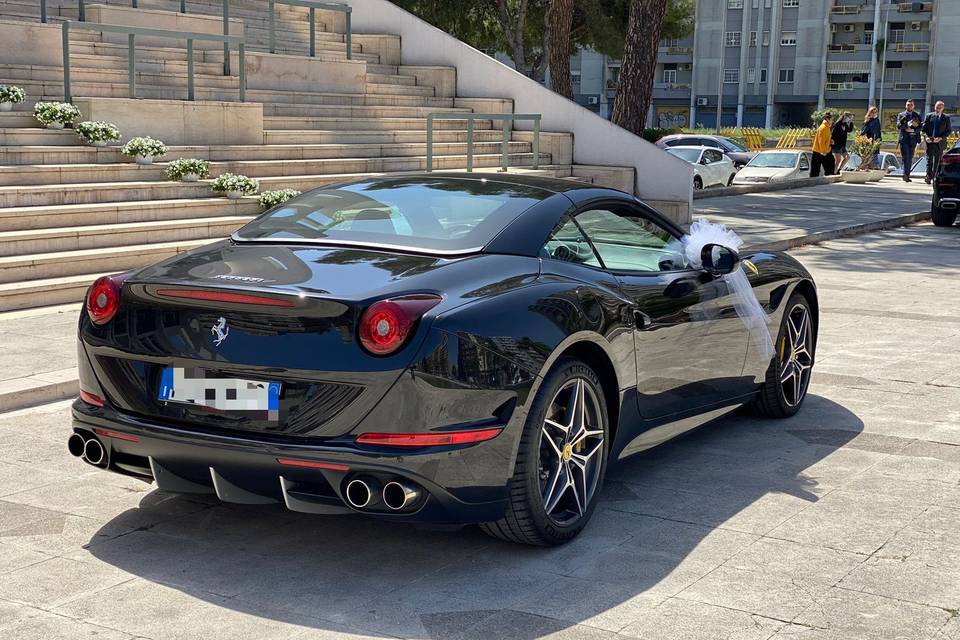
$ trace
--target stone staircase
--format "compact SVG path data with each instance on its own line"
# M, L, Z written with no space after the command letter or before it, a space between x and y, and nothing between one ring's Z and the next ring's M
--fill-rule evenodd
M41 129L30 113L37 100L63 100L62 67L4 62L0 54L0 84L23 86L29 98L12 112L0 113L0 312L76 302L97 276L139 267L227 236L262 210L254 196L235 201L211 195L209 182L169 182L163 176L164 161L141 167L120 154L118 145L101 148L81 146L73 131ZM512 101L500 99L461 99L425 80L454 69L400 65L397 57L363 50L380 45L387 36L370 36L375 45L366 45L363 34L354 35L353 59L367 63L363 93L248 88L247 101L263 104L263 132L261 144L170 145L166 161L186 156L211 160L211 178L228 171L258 178L262 191L283 188L305 190L340 181L393 172L424 171L426 164L426 115L438 111L512 111ZM126 45L110 42L108 34L71 30L72 91L75 98L127 98ZM186 95L186 52L181 46L137 46L137 98L181 101ZM573 167L571 134L548 134L550 143L542 144L539 174L623 184L626 169ZM237 102L239 76L223 76L223 50L214 48L195 51L196 100ZM438 121L434 137L434 169L460 170L466 167L466 122ZM277 27L278 52L304 54L308 46L306 9L279 7ZM242 20L250 50L267 50L267 23L265 1L231 0L231 18ZM502 131L488 120L475 122L475 168L499 167ZM317 57L328 62L346 60L343 34L334 30L335 17L321 11L317 31ZM0 21L39 22L39 0L0 0ZM511 172L534 163L530 133L514 132L509 145ZM49 0L50 23L76 18L76 1ZM220 15L220 3L215 0L191 0L187 14ZM172 0L140 0L141 7L173 11L180 4ZM110 0L104 4L129 7L129 1ZM149 102L144 103L144 117L149 117ZM125 139L139 132L124 131Z

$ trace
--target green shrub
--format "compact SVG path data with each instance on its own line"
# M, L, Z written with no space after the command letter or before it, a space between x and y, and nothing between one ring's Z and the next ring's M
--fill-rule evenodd
M190 174L195 175L199 178L207 178L209 175L209 162L201 159L185 158L180 158L169 163L164 172L165 176L171 180L180 180L186 175Z
M35 104L34 113L35 118L43 125L49 125L53 123L71 124L80 118L81 114L78 108L71 104L60 102L39 102Z
M272 190L263 192L260 196L259 200L259 204L265 209L271 208L297 196L301 195L302 192L294 189L283 189L279 190Z
M251 195L256 193L259 189L259 185L257 181L246 176L228 173L224 173L216 178L211 185L211 189L215 192L220 193L239 192L245 195Z
M158 158L166 155L167 149L162 141L147 137L135 137L128 141L121 149L121 153L128 156L135 157L149 157Z
M25 93L23 89L16 86L0 85L0 102L21 103L25 100Z
M87 121L74 124L74 129L80 140L86 143L115 141L121 138L120 132L116 125L110 123L98 121Z
M833 116L835 121L837 114L836 109L825 108L814 111L811 115L811 119L815 128L820 126L822 122L825 115L829 113Z

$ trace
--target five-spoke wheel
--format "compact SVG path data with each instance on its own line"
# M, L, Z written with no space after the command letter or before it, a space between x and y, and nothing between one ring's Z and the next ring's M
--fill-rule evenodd
M787 417L795 414L799 409L808 391L815 358L815 333L814 318L809 301L802 294L794 294L787 302L775 344L775 354L768 370L765 382L752 406L762 415L770 417Z
M498 521L480 524L484 531L499 538L528 544L547 545L561 544L577 535L592 515L606 470L609 427L607 407L603 389L596 373L584 363L570 358L560 358L542 382L527 417L519 448L514 475L509 484L509 501L505 516Z

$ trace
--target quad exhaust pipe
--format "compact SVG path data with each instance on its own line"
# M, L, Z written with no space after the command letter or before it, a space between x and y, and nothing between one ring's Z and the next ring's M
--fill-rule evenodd
M100 441L96 437L92 436L85 437L78 433L74 433L68 439L67 444L69 452L76 457L79 457L89 464L99 467L107 467L108 457L106 449Z
M365 478L357 478L351 481L347 484L345 493L347 501L351 506L357 509L367 509L375 506L380 502L381 496L379 482L372 478L367 477Z
M384 486L382 494L382 498L384 503L390 510L397 511L403 510L416 503L420 496L419 489L399 481L391 481Z
M346 485L345 498L349 505L358 510L368 510L383 505L390 511L401 511L406 510L419 501L422 491L417 487L402 480L393 480L384 484L372 477L362 476L352 480Z

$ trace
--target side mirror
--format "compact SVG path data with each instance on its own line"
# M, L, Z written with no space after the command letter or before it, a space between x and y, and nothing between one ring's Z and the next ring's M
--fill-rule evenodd
M704 245L701 251L701 258L702 268L709 273L715 276L720 276L732 273L739 267L740 258L738 253L733 249L717 244L711 244Z
M707 165L710 163L708 158L705 156L700 159L700 164L703 165Z

